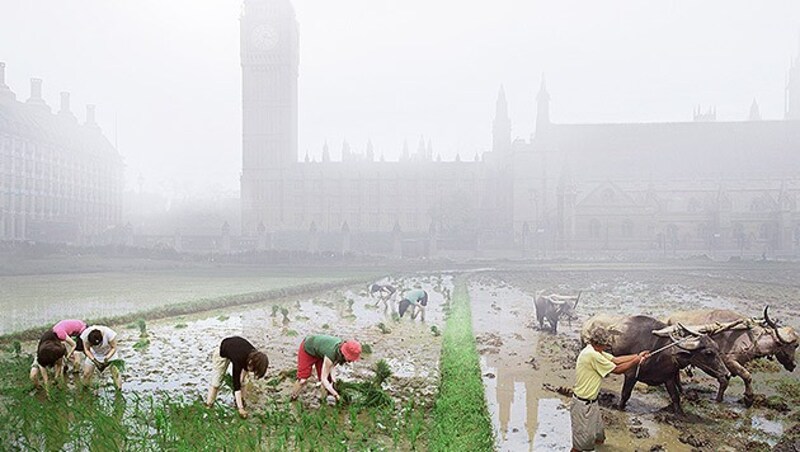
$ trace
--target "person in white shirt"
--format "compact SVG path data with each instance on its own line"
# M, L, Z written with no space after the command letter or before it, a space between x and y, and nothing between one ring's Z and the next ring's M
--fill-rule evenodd
M108 327L99 325L95 325L86 328L83 332L80 337L84 345L84 352L87 358L84 367L83 380L85 384L89 384L96 369L102 372L117 354L117 333ZM112 366L110 369L116 390L121 390L121 377L118 369Z

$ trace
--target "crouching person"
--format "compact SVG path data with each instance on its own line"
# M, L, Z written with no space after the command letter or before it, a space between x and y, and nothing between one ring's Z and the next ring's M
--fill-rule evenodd
M66 348L52 330L43 334L37 347L37 352L31 367L30 374L30 378L36 388L40 388L39 379L40 374L46 389L49 383L48 373L48 369L53 369L54 378L63 378L63 373L64 359L67 353Z
M228 367L232 364L232 375L234 395L236 406L241 417L246 418L248 414L245 408L244 385L247 374L251 372L256 379L263 378L267 370L269 362L267 355L257 349L247 340L236 335L222 340L218 353L214 352L212 357L213 369L212 379L206 403L208 407L212 406L216 399Z
M398 306L399 316L403 317L406 311L410 308L412 321L417 318L415 317L419 314L422 322L424 322L425 318L425 309L428 303L428 294L425 290L419 289L414 289L404 293L403 297Z
M325 391L339 401L339 395L333 385L336 381L335 365L356 361L360 358L361 350L361 344L354 340L345 341L338 338L326 335L312 335L305 338L299 346L297 360L297 381L294 386L291 399L296 400L302 388L310 377L312 372L312 368L316 368L316 373Z
M71 358L73 372L78 374L81 364L81 355L74 352L84 352L83 343L79 336L87 329L86 323L81 320L74 319L60 320L52 329L55 334L58 338L66 347L67 351L66 359L68 362Z
M85 385L90 384L96 369L102 373L112 360L112 358L120 359L117 355L117 332L106 326L94 325L86 328L80 336L86 357L87 358L84 364L83 381ZM112 366L110 370L116 390L121 390L121 376L118 368Z

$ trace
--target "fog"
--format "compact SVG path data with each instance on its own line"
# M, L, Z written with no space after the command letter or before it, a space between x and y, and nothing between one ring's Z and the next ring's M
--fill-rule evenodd
M501 83L507 91L513 136L528 138L534 130L536 92L544 72L552 98L551 117L554 123L688 121L695 106L716 107L718 120L744 120L755 97L764 119L781 119L784 112L784 87L791 58L798 52L800 4L793 1L604 1L527 1L465 2L412 0L404 2L362 0L343 2L296 0L294 4L300 28L299 155L319 159L326 139L336 160L344 139L362 153L368 139L388 161L399 158L405 139L413 150L421 135L432 141L434 152L446 160L490 150L495 97ZM79 2L3 0L0 15L0 61L6 61L6 82L22 101L29 97L29 77L44 78L44 99L57 110L59 91L72 92L72 109L82 119L84 103L98 104L98 124L124 157L127 190L138 189L140 174L144 190L176 197L238 192L241 167L241 70L239 58L239 1L133 0Z

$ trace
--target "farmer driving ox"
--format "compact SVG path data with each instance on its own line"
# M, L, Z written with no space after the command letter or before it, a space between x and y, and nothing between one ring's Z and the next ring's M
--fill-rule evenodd
M557 333L557 324L559 319L563 317L571 321L576 319L574 311L580 299L581 292L576 296L567 296L555 294L544 295L544 291L540 291L536 293L535 304L537 319L540 325L540 329L544 329L544 320L547 320L553 333Z
M631 395L635 383L639 381L651 386L665 385L671 399L674 412L679 415L683 414L680 402L680 395L677 387L679 370L693 364L716 378L729 378L730 375L720 357L717 344L706 335L701 334L681 325L671 327L653 318L645 316L622 317L606 315L595 315L584 324L581 334L583 341L590 342L594 330L600 329L610 334L610 351L617 355L625 355L636 354L644 350L653 350L645 363L626 372L619 405L620 410L624 408Z
M676 312L666 320L670 324L684 323L698 326L693 328L708 334L719 347L723 362L732 375L741 377L745 383L744 400L745 405L750 406L753 401L752 376L744 365L755 358L774 356L790 373L796 367L795 356L798 345L798 334L792 327L781 327L769 317L768 306L764 309L763 319L750 319L730 310L703 310ZM721 403L729 382L727 378L718 378L719 388L716 398Z
M572 431L572 451L589 451L604 443L605 437L602 417L597 401L602 379L611 373L622 374L643 362L649 355L649 351L642 351L636 354L616 357L606 352L611 342L608 334L603 329L595 329L589 338L589 344L579 353L576 364L576 380L573 392L573 399L570 411Z

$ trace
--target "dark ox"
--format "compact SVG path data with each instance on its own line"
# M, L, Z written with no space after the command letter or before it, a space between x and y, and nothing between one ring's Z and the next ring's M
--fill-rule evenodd
M771 320L766 306L763 319L756 322L749 322L749 327L728 329L717 333L710 332L710 336L719 347L723 362L732 375L741 377L745 383L744 402L748 407L753 401L752 377L744 365L755 358L775 356L785 369L791 372L796 367L795 356L798 345L798 335L792 327L780 327ZM748 320L743 316L731 310L698 310L673 313L666 321L671 324L683 323L689 325L698 325L723 324ZM722 402L729 380L718 377L719 387L716 398L717 402Z
M685 327L676 328L672 335L663 335L653 333L667 327L666 324L648 316L616 317L604 315L599 315L590 319L584 324L581 335L585 342L594 328L604 328L612 335L611 354L618 356L634 354L647 350L654 352L666 346L670 346L650 356L638 368L634 367L625 373L619 408L624 409L636 382L640 381L650 386L665 385L671 400L671 407L676 414L683 415L678 387L679 370L690 365L697 366L716 378L728 378L729 374L721 358L716 343L707 336L695 332Z
M564 318L570 321L577 319L574 311L580 299L580 293L576 296L564 296L555 294L545 295L543 290L536 293L535 302L535 306L537 319L540 325L540 329L544 329L544 320L547 320L553 333L557 333L557 325L560 318Z

